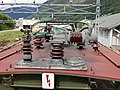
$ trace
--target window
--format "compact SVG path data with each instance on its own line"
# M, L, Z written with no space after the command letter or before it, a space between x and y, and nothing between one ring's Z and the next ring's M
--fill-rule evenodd
M109 30L107 29L105 30L104 31L104 37L107 38L108 38L108 34Z

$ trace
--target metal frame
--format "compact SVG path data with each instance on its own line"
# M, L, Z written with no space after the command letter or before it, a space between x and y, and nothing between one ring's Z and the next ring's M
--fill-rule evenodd
M100 21L99 23L100 19L99 21L100 17L100 0L97 0L96 3L96 14L95 27L95 31L94 35L95 33L98 37L99 33L99 27Z
M21 8L21 9L25 9L29 11L27 12L21 12L16 10L15 12L13 9L12 7L11 10L12 11L6 12L3 10L1 10L1 12L6 13L12 13L10 12L15 13L36 13L46 15L51 15L52 20L54 17L54 15L64 15L62 16L67 15L81 15L81 14L85 15L90 14L88 15L92 14L96 14L95 30L95 35L96 33L98 36L99 31L99 25L100 9L100 0L96 0L96 5L92 4L72 4L74 3L66 4L49 4L33 3L15 3L17 2L13 3L1 3L0 5L5 6L3 5L7 5L11 6L11 7L16 5L17 6L36 6L36 11L32 11L30 8L30 10L25 8ZM88 11L88 9L96 7L96 12L92 12ZM45 9L40 11L39 11L39 6L41 9ZM69 1L72 2L72 0ZM20 10L19 8L18 10Z
M37 4L31 3L3 3L1 4L0 5L3 5L1 6L7 5L11 7L11 11L7 12L3 10L1 10L1 12L6 13L12 13L10 12L15 13L31 13L46 14L52 14L50 13L57 14L72 14L70 15L77 14L97 14L95 12L91 12L86 9L92 8L97 6L96 5L90 4L45 4L35 3ZM24 8L21 7L21 9L24 9L28 11L29 12L21 12L17 10L15 12L12 7L14 6L36 6L35 9L36 7L36 11L33 11L30 9L31 10ZM44 12L42 9L39 13L39 7L44 9Z

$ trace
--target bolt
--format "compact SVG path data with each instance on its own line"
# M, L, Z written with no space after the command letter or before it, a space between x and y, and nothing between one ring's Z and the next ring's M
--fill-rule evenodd
M51 66L51 64L49 67L50 70Z
M83 55L85 56L85 52Z
M9 68L12 68L12 64L11 65L10 63Z
M95 74L95 72L92 73Z
M91 66L91 71L93 71L92 67Z

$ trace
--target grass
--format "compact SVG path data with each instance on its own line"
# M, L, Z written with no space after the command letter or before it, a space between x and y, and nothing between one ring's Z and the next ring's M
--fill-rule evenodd
M0 84L0 90L14 90L14 89L8 86L1 86Z
M4 32L0 32L0 44L1 46L8 45L12 44L16 42L15 39L18 38L22 38L23 34L19 31L8 31Z

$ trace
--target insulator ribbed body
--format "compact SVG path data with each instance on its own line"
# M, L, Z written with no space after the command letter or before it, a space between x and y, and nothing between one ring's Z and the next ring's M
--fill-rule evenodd
M42 43L44 42L40 39L42 38L36 38L34 42L34 43L37 47L38 48L39 48L44 45Z
M82 39L82 34L77 32L72 32L70 35L70 42L72 43L76 43L84 41Z
M61 44L53 44L53 47L51 49L51 55L52 59L62 59L64 55L63 48Z
M22 49L23 53L23 60L26 61L32 61L32 56L31 52L32 52L30 41L31 41L30 34L26 35L24 35L23 41L23 45Z
M31 48L30 40L25 39L24 38L23 43L24 41L22 49L23 53L30 53L32 51Z

